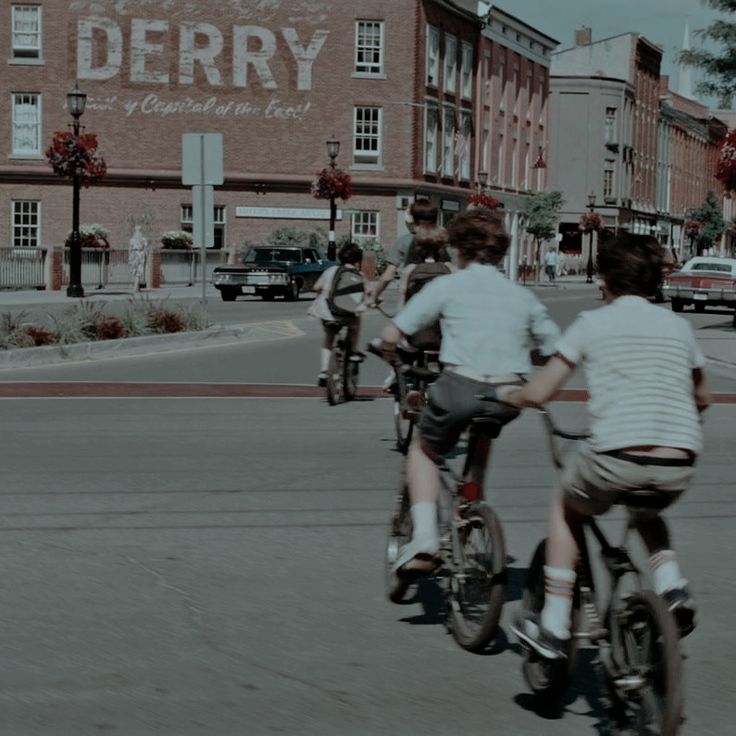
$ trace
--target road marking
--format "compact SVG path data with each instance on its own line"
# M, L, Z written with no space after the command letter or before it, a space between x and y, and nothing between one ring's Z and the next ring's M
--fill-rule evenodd
M55 382L37 381L19 381L15 382L0 382L0 399L35 398L253 398L324 398L325 390L308 384L266 383L163 382L60 381ZM554 401L560 402L583 403L587 400L587 392L583 389L561 389L554 397ZM358 398L391 398L378 386L363 386L358 389ZM736 404L736 393L713 393L713 404Z

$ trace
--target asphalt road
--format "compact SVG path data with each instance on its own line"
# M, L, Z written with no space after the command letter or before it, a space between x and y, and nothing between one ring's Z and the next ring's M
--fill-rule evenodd
M331 409L320 399L121 399L1 399L3 484L0 490L0 554L3 560L2 653L0 660L0 733L16 736L83 736L100 733L229 736L333 736L538 734L568 736L609 733L590 651L584 651L576 681L556 717L538 715L521 676L518 649L503 633L485 656L463 653L448 636L436 588L427 583L418 601L396 607L383 598L381 558L392 496L400 476L401 458L394 451L388 400L361 400ZM705 450L692 491L667 515L700 608L700 627L683 643L687 696L685 734L722 736L732 731L735 714L731 690L736 668L732 624L736 587L730 567L736 491L732 462L736 404L720 404L707 412ZM313 383L318 325L299 319L303 338L118 360L2 372L1 380L233 381ZM526 562L544 529L552 470L538 418L529 412L507 428L495 447L487 494L502 519L511 560L503 629L517 609ZM551 313L564 325L581 306L580 295L560 294L550 298ZM561 424L578 428L584 421L584 406L564 402L553 407ZM364 364L363 383L380 383L385 369L374 360ZM231 308L287 310L285 305L236 302ZM719 391L736 391L733 377L715 377ZM380 329L381 317L367 319L366 338ZM623 518L616 512L605 527L616 534Z

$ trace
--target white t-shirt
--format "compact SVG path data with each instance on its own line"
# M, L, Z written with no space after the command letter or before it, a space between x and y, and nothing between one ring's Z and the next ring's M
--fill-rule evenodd
M694 395L692 371L705 365L705 360L688 322L667 310L651 304L642 297L628 295L617 298L611 303L598 309L581 313L560 339L556 349L566 360L584 367L590 396L588 406L591 419L591 445L597 452L646 445L681 448L697 453L702 449L702 433Z

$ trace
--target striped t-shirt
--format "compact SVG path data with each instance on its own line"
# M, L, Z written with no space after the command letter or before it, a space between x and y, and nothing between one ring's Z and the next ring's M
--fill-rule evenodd
M588 406L591 419L591 446L599 452L627 447L652 445L686 449L698 453L702 447L702 433L694 395L692 371L706 364L689 323L680 317L637 296L626 295L601 308L581 313L560 340L556 349L567 361L584 366L590 396Z

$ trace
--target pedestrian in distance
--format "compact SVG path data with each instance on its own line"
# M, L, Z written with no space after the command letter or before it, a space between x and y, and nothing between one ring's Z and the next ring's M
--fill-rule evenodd
M549 282L554 283L555 281L558 263L558 254L556 249L553 245L547 251L545 255L545 271Z
M140 224L135 224L133 234L129 241L129 267L131 275L132 288L136 292L140 291L141 284L145 282L145 272L148 244L147 240L142 233Z
M601 244L597 260L606 306L580 314L558 342L555 356L524 386L499 387L497 397L515 408L540 406L549 400L579 365L584 368L589 392L590 436L566 461L552 497L546 551L544 607L539 617L524 611L511 628L520 639L542 656L554 659L567 657L579 545L584 518L608 511L620 492L643 489L662 491L672 504L686 491L693 477L695 461L702 448L701 414L711 401L704 369L705 361L688 321L648 301L660 282L663 257L661 246L650 236L626 234ZM666 523L655 510L631 510L632 520L648 551L655 592L661 595L677 620L682 636L694 629L695 607L676 555Z

